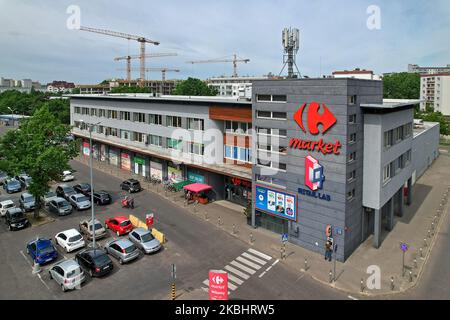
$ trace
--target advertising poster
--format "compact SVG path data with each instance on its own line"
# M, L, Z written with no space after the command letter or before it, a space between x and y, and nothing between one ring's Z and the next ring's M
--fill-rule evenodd
M190 171L188 171L188 180L194 181L198 183L205 183L205 179L204 176Z
M106 149L105 145L102 144L100 147L100 159L102 162L106 161Z
M297 221L297 199L295 195L289 194L279 191L256 185L255 202L255 209L284 219L293 221Z
M118 164L118 155L115 150L111 149L110 148L109 156L110 160L110 164L117 166Z
M226 272L215 270L211 270L209 273L209 299L212 300L228 300L228 275Z
M83 155L88 156L90 155L90 149L89 142L83 142Z
M162 164L160 163L155 162L151 161L150 164L150 175L151 177L162 181L163 177L162 170Z
M170 166L168 166L168 179L173 183L175 183L183 181L182 170L180 170Z
M93 144L93 158L97 160L98 160L98 152L99 154L98 150L99 152L98 148L98 144Z
M131 163L129 154L125 153L121 153L121 169L130 171L131 169Z

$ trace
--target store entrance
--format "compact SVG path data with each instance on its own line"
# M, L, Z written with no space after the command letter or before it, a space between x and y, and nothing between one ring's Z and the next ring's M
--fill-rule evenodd
M278 234L287 234L288 232L288 221L286 220L263 213L264 212L255 211L255 221L257 226L271 231Z

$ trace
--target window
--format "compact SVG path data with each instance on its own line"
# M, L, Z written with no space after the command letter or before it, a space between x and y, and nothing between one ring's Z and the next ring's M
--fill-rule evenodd
M150 114L149 115L148 120L149 124L160 125L162 125L162 115Z
M352 162L356 160L356 152L353 152L349 154L349 162Z
M252 126L251 123L242 122L230 121L225 121L225 132L230 133L246 135L250 135L252 131L250 131Z
M411 123L404 125L404 138L407 138L411 136L412 132L412 128L413 124Z
M107 110L107 112L108 118L113 119L118 119L118 112L114 110Z
M287 170L287 165L284 163L278 163L278 169L285 171Z
M392 176L391 173L392 173L391 170L392 168L391 164L389 164L385 166L383 170L383 183L385 184L390 180Z
M123 120L129 121L131 118L131 114L132 113L128 112L121 111L120 114L120 119Z
M161 136L151 135L149 137L149 141L151 145L160 146L158 147L162 146L162 138Z
M187 119L188 125L188 129L193 130L199 130L203 131L204 129L204 121L203 119L189 118Z
M350 201L354 199L355 195L355 189L353 189L347 193L347 200Z
M97 109L96 108L92 108L90 111L90 115L93 116L97 116Z
M167 116L167 126L172 127L181 127L181 117L173 116Z
M182 148L182 140L177 140L169 138L167 138L167 148L172 149L181 150Z
M244 162L251 163L251 149L234 146L226 145L224 147L225 158L239 161Z
M348 96L348 104L350 105L354 105L356 104L357 96L355 95L350 95L352 96Z
M394 128L394 133L395 143L397 143L401 141L402 139L403 141L403 126L402 126L400 127L399 127L395 129Z
M104 132L104 126L98 125L97 128L97 133L104 134L105 130Z
M260 118L270 118L272 117L272 113L269 111L259 111L258 109L257 113L257 117Z
M351 171L348 175L348 181L350 182L355 180L356 178L356 170Z
M143 113L133 113L133 121L135 122L139 122L144 123L145 121L145 114Z
M407 167L411 162L411 150L410 150L406 152L405 155L405 161L404 166Z
M84 115L89 115L90 113L90 112L89 108L82 108L81 113Z
M74 113L77 114L81 114L81 108L79 107L75 107L74 109Z
M272 176L265 176L257 174L256 176L256 180L259 182L261 182L267 184L272 184L281 187L286 188L287 186L287 184L285 180L271 177Z
M130 140L130 132L126 130L120 130L120 135L122 139Z
M287 100L287 96L285 95L273 95L272 98L272 102L286 102Z
M287 119L287 115L286 112L280 112L262 111L258 110L257 113L257 118L261 118L266 119L264 118L270 119L281 120L285 120Z
M98 116L101 117L106 117L107 115L106 110L104 109L98 109Z
M352 114L354 115L349 115L348 123L351 124L355 124L356 122L356 114Z
M257 102L268 102L283 103L287 101L287 96L285 95L257 95Z
M199 155L204 155L204 144L190 142L189 141L188 146L189 153Z
M287 118L287 113L285 112L273 112L272 114L272 118L275 119L279 119L286 120Z
M133 132L133 141L144 143L145 143L145 134L136 132Z
M351 134L350 135L349 143L356 143L356 133L353 133Z
M384 145L385 149L387 149L391 147L393 143L393 130L390 130L384 133Z

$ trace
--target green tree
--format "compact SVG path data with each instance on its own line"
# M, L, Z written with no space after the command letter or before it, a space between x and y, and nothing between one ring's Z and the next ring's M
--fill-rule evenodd
M21 123L20 128L15 130L8 131L4 136L0 138L0 170L7 172L8 175L13 176L25 171L32 179L32 181L29 187L29 191L36 199L36 204L35 217L39 217L39 212L41 205L41 198L50 188L49 183L53 180L57 180L62 172L70 168L69 161L78 154L78 149L75 141L68 141L66 138L70 131L70 127L61 123L59 119L49 111L48 106L43 106L35 112L33 116Z
M118 86L120 87L112 88L110 92L111 93L151 93L151 89L147 87L143 87L131 86Z
M428 108L424 111L420 111L415 112L415 116L413 116L417 119L421 119L427 122L438 122L440 125L440 134L443 135L450 135L450 124L446 117L441 113L439 112L434 112L433 108L431 107L426 107Z
M179 82L173 92L174 95L198 96L215 96L219 93L215 88L211 88L204 82L199 79L193 78L188 78L187 80Z
M420 75L415 73L405 73L395 73L390 75L386 75L383 79L384 94L384 98L389 99L420 99Z

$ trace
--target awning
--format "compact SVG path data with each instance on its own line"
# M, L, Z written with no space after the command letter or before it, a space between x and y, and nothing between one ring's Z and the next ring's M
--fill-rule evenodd
M205 191L211 190L212 188L211 186L200 183L195 183L183 187L184 190L190 191L194 193L199 193Z

